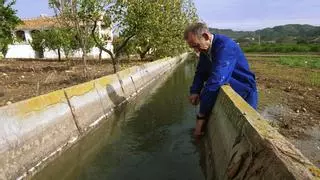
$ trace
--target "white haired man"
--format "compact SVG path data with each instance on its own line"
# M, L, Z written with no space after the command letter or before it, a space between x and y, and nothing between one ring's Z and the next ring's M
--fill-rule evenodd
M190 88L190 94L189 99L192 105L196 105L200 102L200 109L197 118L194 134L195 136L199 136L203 134L203 127L209 117L217 97L220 87L225 84L228 84L249 104L256 109L258 102L258 95L256 86L255 75L250 70L247 59L238 44L231 39L223 35L210 33L208 27L203 23L195 23L188 26L185 30L184 37L189 46L194 49L196 53L200 53L199 60L192 85Z

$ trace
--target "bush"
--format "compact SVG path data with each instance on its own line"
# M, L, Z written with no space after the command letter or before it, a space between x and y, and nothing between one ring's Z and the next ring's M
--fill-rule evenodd
M257 44L245 47L242 47L243 51L246 52L270 52L275 53L280 52L280 53L299 52L320 52L320 45L310 44L268 44L256 45Z

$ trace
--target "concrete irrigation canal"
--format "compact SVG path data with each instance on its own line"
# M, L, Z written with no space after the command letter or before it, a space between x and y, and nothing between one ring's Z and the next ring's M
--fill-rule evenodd
M144 92L140 94L133 100L125 104L115 112L114 116L111 117L95 131L91 133L74 147L59 158L41 173L36 179L47 179L52 177L54 179L163 179L204 179L199 164L199 154L196 147L193 143L192 134L192 129L194 125L195 109L187 103L188 88L195 68L190 60L186 66L180 66L168 79L164 78L152 83Z
M228 86L222 87L207 128L206 136L198 142L191 136L195 121L196 109L187 102L188 88L192 80L195 69L195 61L185 54L174 58L161 60L138 67L134 67L116 74L41 96L0 108L0 119L1 123L0 132L0 179L30 178L35 179L157 179L289 179L318 179L320 174L318 169L244 101Z

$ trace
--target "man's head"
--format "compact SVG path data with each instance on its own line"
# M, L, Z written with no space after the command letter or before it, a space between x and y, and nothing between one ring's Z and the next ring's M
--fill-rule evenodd
M209 49L211 45L211 40L212 36L206 24L198 22L199 23L194 23L186 27L184 34L184 38L191 48L193 48L197 53L202 52L207 52Z

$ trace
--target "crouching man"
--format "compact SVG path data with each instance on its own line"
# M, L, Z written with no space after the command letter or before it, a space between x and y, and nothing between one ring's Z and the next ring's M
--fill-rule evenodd
M196 71L194 77L193 83L190 89L190 95L189 99L192 105L196 105L200 103L200 109L197 118L194 134L195 136L199 136L203 134L203 127L209 117L216 100L219 90L222 85L228 84L249 104L256 109L258 101L258 95L256 86L255 75L250 70L247 59L238 44L231 39L223 35L210 33L208 27L203 23L195 23L188 26L185 30L184 37L189 46L194 49L196 53L200 53Z

